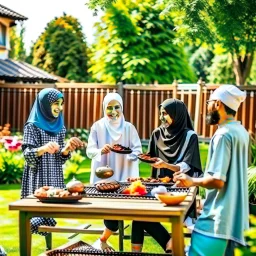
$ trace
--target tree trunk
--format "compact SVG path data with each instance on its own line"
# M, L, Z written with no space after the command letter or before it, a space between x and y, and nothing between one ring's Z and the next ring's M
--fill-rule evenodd
M244 56L238 55L232 55L233 63L233 69L235 74L236 80L236 85L240 86L245 85L246 85L246 80L250 74L251 69L253 60L253 53L248 53Z

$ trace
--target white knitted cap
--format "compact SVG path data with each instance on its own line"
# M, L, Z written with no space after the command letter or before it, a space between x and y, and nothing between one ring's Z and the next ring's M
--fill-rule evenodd
M235 86L233 85L222 85L213 92L210 96L210 100L219 100L224 103L224 104L230 108L235 111L237 111L242 101L243 102L245 100L246 96L246 92L242 91Z

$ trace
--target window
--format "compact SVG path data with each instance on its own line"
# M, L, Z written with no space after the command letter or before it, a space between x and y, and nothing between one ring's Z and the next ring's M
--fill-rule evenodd
M0 46L6 46L6 26L1 23L0 24Z

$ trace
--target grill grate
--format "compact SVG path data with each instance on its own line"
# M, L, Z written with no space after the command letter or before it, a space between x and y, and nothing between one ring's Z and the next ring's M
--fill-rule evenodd
M146 253L126 252L114 252L116 251L109 252L105 252L98 250L95 249L90 245L82 241L80 241L66 248L61 249L57 249L47 252L46 253L47 256L84 256L99 255L103 256L107 255L116 256L165 256L169 254L160 254Z
M106 198L115 198L119 199L122 198L133 199L158 200L153 196L151 194L151 190L154 188L159 186L159 184L155 184L145 185L148 192L146 195L132 195L122 194L122 191L128 187L129 187L130 183L120 182L120 187L117 191L111 192L99 192L96 188L95 186L87 186L85 189L85 193L87 197ZM170 187L166 186L168 192L188 193L190 190L190 188L186 188Z

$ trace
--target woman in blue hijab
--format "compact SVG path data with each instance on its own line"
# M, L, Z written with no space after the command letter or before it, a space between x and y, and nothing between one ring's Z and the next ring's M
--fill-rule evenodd
M80 139L74 137L68 140L66 144L64 142L66 130L63 119L62 110L63 110L64 98L63 94L58 90L51 88L46 88L41 90L37 96L28 119L24 126L24 135L22 148L25 160L25 166L22 179L21 198L25 198L29 195L33 194L36 189L45 186L51 186L59 188L64 188L63 168L62 167L66 160L70 158L70 152L84 145ZM31 219L31 232L43 235L47 235L47 233L38 233L38 226L43 225L55 226L56 224L55 219L49 218L36 217Z

